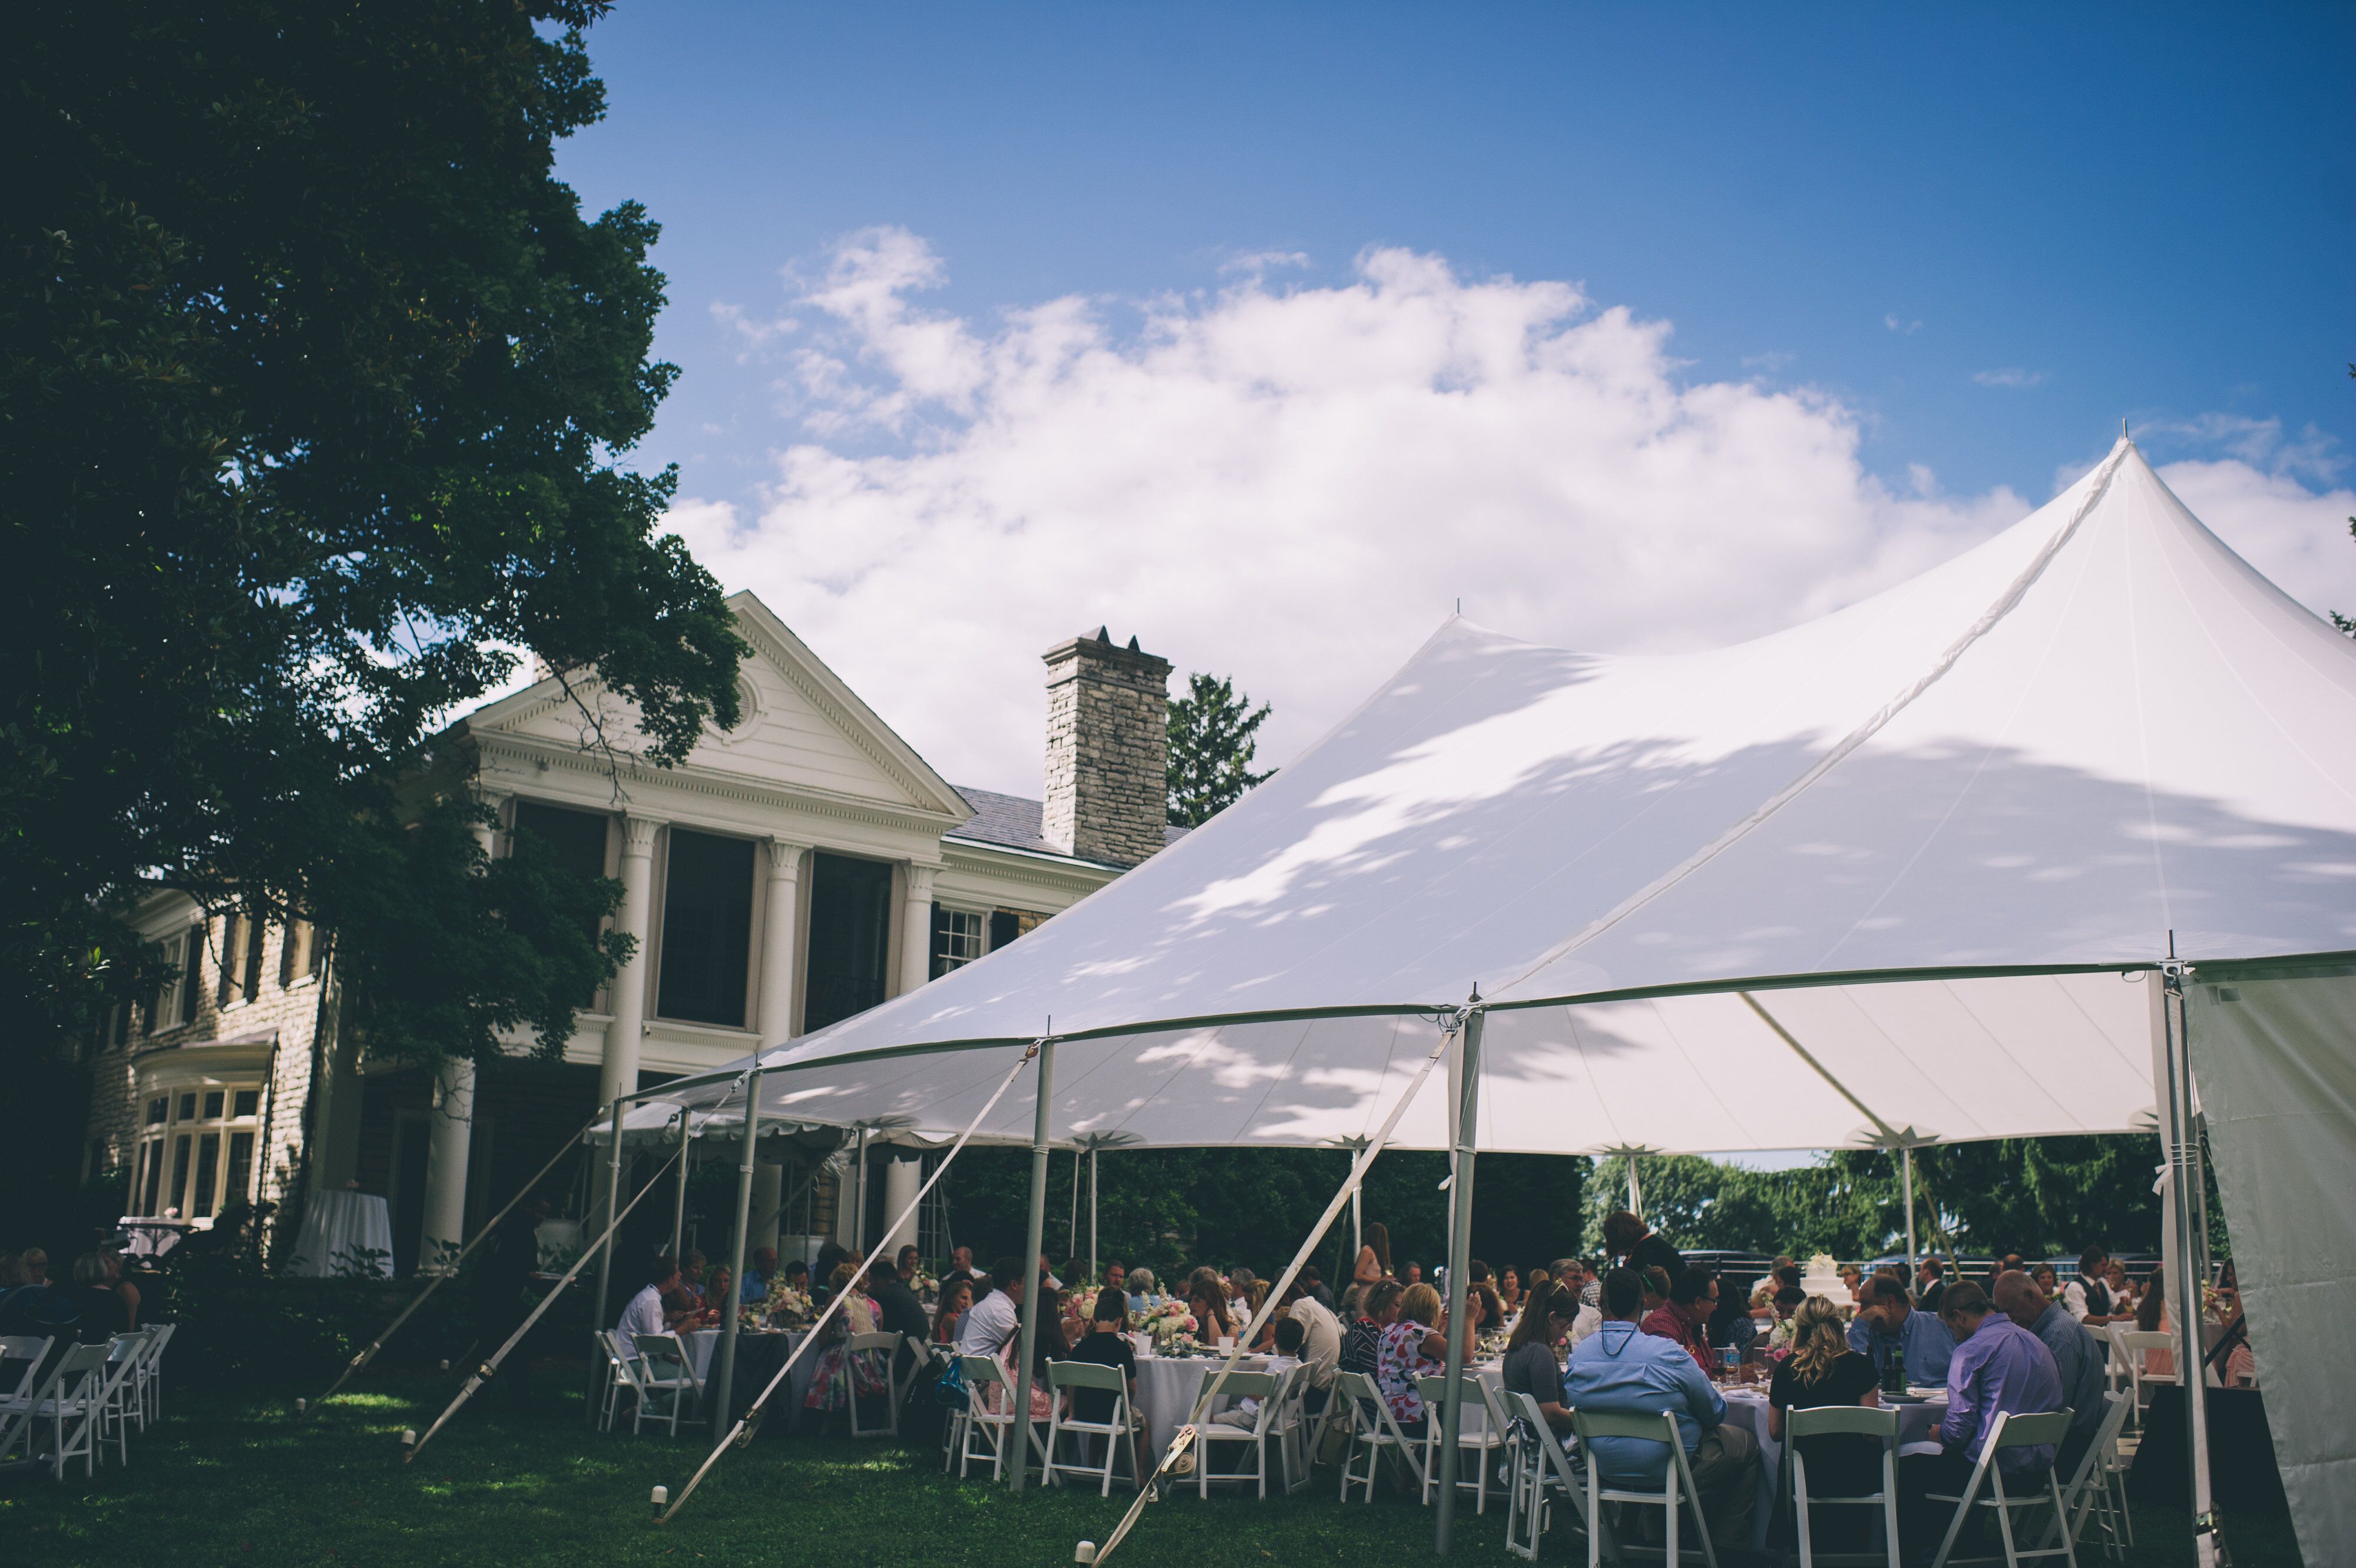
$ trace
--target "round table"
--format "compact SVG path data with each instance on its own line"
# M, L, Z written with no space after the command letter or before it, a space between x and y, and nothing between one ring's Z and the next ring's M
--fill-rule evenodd
M801 1331L739 1330L730 1411L741 1417L806 1335ZM787 1385L772 1397L765 1417L783 1420L787 1430L798 1418L811 1383L819 1354L814 1350L795 1363ZM680 1337L699 1381L708 1380L721 1335L719 1327L697 1330Z

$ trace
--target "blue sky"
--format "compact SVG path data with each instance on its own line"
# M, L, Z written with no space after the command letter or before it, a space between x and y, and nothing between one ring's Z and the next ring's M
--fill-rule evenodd
M1697 448L1781 494L1768 447L1846 439L1854 475L1775 503L1860 519L1781 580L1700 592L1686 617L1504 590L1495 553L1408 563L1417 593L1542 640L1663 643L1752 634L1862 592L2011 520L2104 450L2123 416L2211 524L2311 604L2341 591L2336 558L2286 542L2332 529L2355 424L2356 138L2349 135L2356 12L2345 6L2014 9L1786 8L800 7L625 3L589 35L610 118L564 148L560 169L594 208L635 197L665 225L657 260L671 282L658 351L685 369L645 456L682 465L682 528L731 585L755 585L923 749L977 783L1023 787L1037 744L967 734L973 693L926 694L969 628L887 656L894 607L991 589L989 562L1004 563L1005 649L976 658L973 680L1014 688L1003 724L1036 705L1034 651L1109 617L1194 667L1227 668L1280 700L1277 749L1301 741L1431 629L1415 596L1396 636L1350 640L1330 681L1300 676L1316 644L1255 631L1289 599L1387 603L1392 585L1307 564L1232 623L1158 582L1197 511L1244 507L1321 561L1444 522L1444 504L1360 532L1291 501L1313 485L1270 459L1260 478L1151 514L1157 542L1023 599L1041 567L1012 544L1053 501L1055 454L1103 437L1005 432L1042 414L1006 374L943 368L894 331L947 333L982 357L1023 354L1009 321L1070 299L1127 381L1151 375L1153 332L1260 333L1270 352L1331 359L1302 295L1354 304L1368 254L1408 252L1444 263L1451 310L1483 281L1576 285L1558 321L1599 328L1614 306L1655 334L1594 403L1674 401L1633 448L1746 397L1799 423ZM1687 503L1643 478L1590 450L1573 470L1532 479L1526 511L1483 526L1551 535L1550 496L1586 502L1597 574L1642 573L1622 537ZM1248 468L1179 403L1134 459L1139 496L1169 497L1199 467ZM881 532L962 581L913 586L905 562L825 542ZM1494 470L1509 435L1447 437L1431 420L1436 456ZM988 548L948 548L944 518L971 499ZM1090 496L1110 529L1148 513L1108 487ZM1544 444L1547 415L1483 428ZM996 490L1013 457L1041 478ZM1289 387L1298 361L1251 376ZM1718 527L1750 526L1720 500Z

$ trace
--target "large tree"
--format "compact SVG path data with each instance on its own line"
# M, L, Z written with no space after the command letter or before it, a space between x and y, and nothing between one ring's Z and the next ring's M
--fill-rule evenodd
M1169 755L1167 775L1169 822L1188 827L1199 826L1272 773L1253 771L1257 732L1270 715L1270 705L1263 703L1254 709L1248 695L1236 692L1232 679L1198 672L1190 676L1188 693L1170 703L1168 710Z
M32 6L12 27L6 86L10 186L0 270L0 509L6 535L0 637L8 682L0 725L0 970L16 1046L77 1028L150 982L121 917L156 886L283 918L297 908L334 931L351 1011L380 1050L487 1053L497 1032L523 1023L553 1044L614 953L589 934L614 890L555 875L533 854L486 865L474 842L464 757L434 751L446 715L499 686L523 659L603 680L643 712L648 760L682 757L705 722L734 723L737 640L715 582L658 525L675 480L626 466L675 371L648 359L663 280L646 260L658 230L635 202L590 219L553 172L554 143L603 113L580 31L605 8L596 0L59 4Z

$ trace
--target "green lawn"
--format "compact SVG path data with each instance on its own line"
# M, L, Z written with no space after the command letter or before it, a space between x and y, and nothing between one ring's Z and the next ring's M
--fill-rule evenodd
M134 1441L131 1466L103 1466L94 1480L0 1476L0 1560L41 1567L297 1562L337 1564L689 1563L894 1564L1069 1563L1077 1540L1105 1538L1128 1501L1058 1490L1022 1494L943 1477L935 1457L877 1440L769 1439L726 1457L672 1525L657 1528L647 1500L654 1484L681 1487L704 1452L699 1435L601 1436L583 1425L578 1397L549 1397L527 1415L469 1408L409 1467L400 1463L400 1432L426 1427L454 1389L444 1378L383 1377L297 1423L286 1399L236 1398L171 1390L166 1423ZM1287 1500L1184 1494L1151 1509L1117 1561L1199 1568L1283 1563L1408 1563L1430 1559L1430 1513L1403 1498L1340 1505L1330 1469L1309 1493ZM2232 1539L2237 1568L2297 1568L2286 1521L2247 1521ZM1462 1514L1453 1561L1505 1563L1501 1506L1483 1518ZM2137 1563L2190 1563L2180 1520L2142 1516ZM1544 1561L1574 1562L1559 1545Z

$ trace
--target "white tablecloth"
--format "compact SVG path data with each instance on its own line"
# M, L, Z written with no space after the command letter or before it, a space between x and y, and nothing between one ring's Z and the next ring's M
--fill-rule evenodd
M287 1273L313 1277L346 1277L373 1273L390 1279L394 1273L388 1202L383 1197L344 1189L314 1190L305 1200L303 1220Z
M798 1419L803 1401L811 1385L819 1352L814 1348L796 1362L788 1377L789 1389L781 1389L770 1401L767 1416ZM744 1388L744 1369L757 1352L767 1350L778 1355L790 1355L804 1337L800 1332L740 1331L736 1348L739 1390ZM722 1331L714 1327L694 1331L681 1337L699 1381L709 1378ZM742 1402L732 1402L732 1408L740 1415L754 1395L748 1392ZM773 1376L776 1360L766 1362Z

